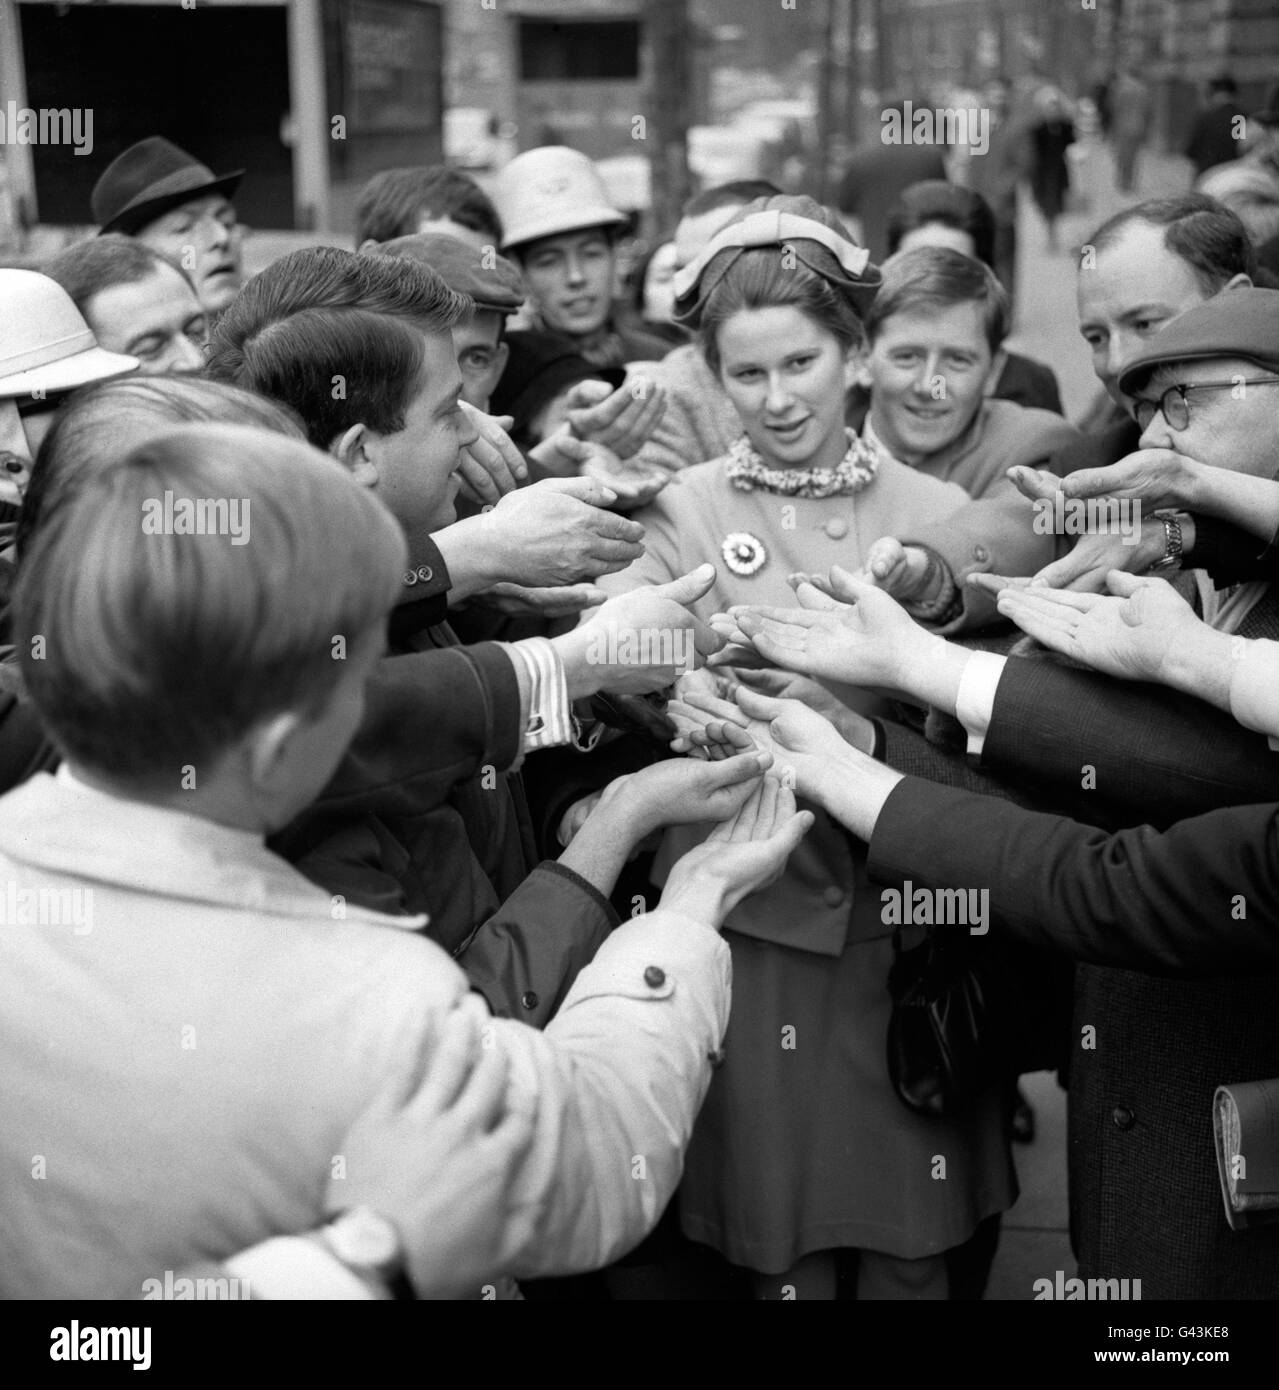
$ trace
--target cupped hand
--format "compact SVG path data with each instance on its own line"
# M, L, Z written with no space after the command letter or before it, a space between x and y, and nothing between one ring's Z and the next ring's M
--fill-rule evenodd
M1062 491L1069 498L1081 499L1103 497L1138 499L1149 513L1163 509L1192 510L1196 507L1198 490L1206 465L1172 450L1152 448L1138 450L1106 467L1077 470L1062 481Z
M688 911L719 927L725 915L751 893L766 887L780 877L788 859L815 821L811 811L797 811L792 791L771 774L763 777L735 816L715 827L706 841L688 851L672 866L662 897L662 906Z
M613 390L601 380L588 380L574 384L566 398L568 424L576 438L600 444L621 459L629 458L641 448L666 412L666 393L660 385L638 374Z

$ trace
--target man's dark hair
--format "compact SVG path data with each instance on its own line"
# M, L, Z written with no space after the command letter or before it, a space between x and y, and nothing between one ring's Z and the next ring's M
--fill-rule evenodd
M190 278L177 262L167 255L132 237L111 233L95 237L66 248L52 257L42 268L44 274L53 279L67 292L82 315L87 315L87 306L98 293L118 285L137 283L152 277L160 266L171 268L190 286Z
M939 223L965 233L973 239L975 257L988 266L994 267L995 222L991 207L979 193L941 180L924 180L908 187L889 211L887 221L888 251L895 254L907 233L932 223Z
M704 190L692 196L682 207L682 217L695 217L723 207L748 204L758 198L781 195L781 190L769 181L761 179L745 179L724 183Z
M438 275L423 264L406 258L359 254L334 247L314 247L293 252L277 260L248 282L220 319L211 341L207 374L213 379L245 385L240 376L246 352L254 339L272 325L308 310L356 309L409 321L420 330L442 334L474 313L473 300L450 289Z
M244 344L232 384L260 394L293 410L303 421L309 442L325 450L350 426L361 423L383 435L403 430L408 407L421 386L426 347L422 335L402 320L360 308L309 308L265 325Z
M1174 197L1144 201L1122 211L1101 224L1085 242L1099 252L1115 242L1127 227L1138 222L1164 229L1163 242L1166 248L1187 263L1206 295L1217 294L1234 276L1242 273L1252 277L1256 272L1255 249L1244 224L1236 214L1215 199L1203 194L1193 193Z
M379 243L418 232L421 218L448 219L478 233L497 246L502 242L501 222L493 203L473 179L462 173L442 165L389 169L374 175L359 191L356 206L356 246L360 246L370 239Z

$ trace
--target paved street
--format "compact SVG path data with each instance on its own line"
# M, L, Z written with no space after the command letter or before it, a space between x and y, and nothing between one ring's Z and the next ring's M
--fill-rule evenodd
M1104 146L1090 146L1078 170L1080 187L1088 199L1088 210L1065 215L1058 230L1062 252L1052 256L1046 249L1046 226L1028 196L1023 196L1019 229L1019 290L1012 347L1051 363L1057 371L1067 415L1076 419L1098 390L1085 346L1077 331L1073 267L1078 261L1074 250L1101 220L1136 198L1125 198L1114 190L1111 155ZM1040 1073L1023 1079L1023 1089L1034 1105L1037 1117L1037 1135L1034 1144L1014 1147L1022 1196L1004 1218L1000 1247L992 1269L987 1298L991 1300L1032 1300L1034 1280L1062 1270L1067 1278L1076 1271L1067 1236L1067 1207L1065 1095L1051 1073ZM1139 198L1166 196L1187 190L1190 165L1178 158L1146 154L1139 170Z

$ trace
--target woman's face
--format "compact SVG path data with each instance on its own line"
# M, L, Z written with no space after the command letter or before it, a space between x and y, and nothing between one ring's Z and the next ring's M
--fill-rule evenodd
M882 443L899 460L914 466L948 446L966 430L982 402L986 379L992 365L992 353L986 338L982 306L972 301L943 307L904 311L890 316L879 328L867 360L872 384L871 422Z
M844 429L844 403L848 354L835 336L794 305L740 310L724 321L717 334L721 381L754 447L768 465L779 467L835 467L848 449Z

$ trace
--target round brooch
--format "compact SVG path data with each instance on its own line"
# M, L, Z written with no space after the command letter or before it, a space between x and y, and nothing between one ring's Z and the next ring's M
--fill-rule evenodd
M767 561L767 553L761 540L748 533L731 533L722 541L721 552L724 560L730 570L737 575L745 577L756 573Z

